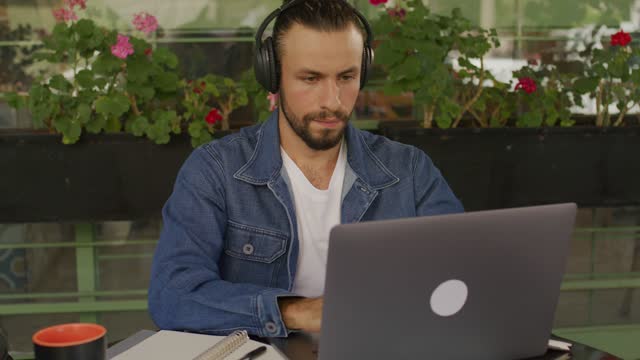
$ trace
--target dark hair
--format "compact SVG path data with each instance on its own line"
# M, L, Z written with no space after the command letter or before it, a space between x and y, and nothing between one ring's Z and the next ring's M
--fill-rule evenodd
M353 7L344 0L305 0L280 14L275 21L272 38L274 39L274 44L277 58L281 60L282 54L282 38L287 31L291 28L294 23L297 23L315 30L328 32L346 30L350 24L355 25L362 35L364 41L366 38L366 33L358 17L355 13ZM293 0L284 0L283 5L289 2Z

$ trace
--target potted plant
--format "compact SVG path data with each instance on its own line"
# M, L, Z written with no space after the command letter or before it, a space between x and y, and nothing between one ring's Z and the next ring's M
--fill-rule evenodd
M177 71L178 58L166 48L153 46L147 39L158 27L157 20L147 12L134 15L132 25L140 36L125 35L96 25L93 20L80 17L86 6L86 0L65 0L63 7L53 10L58 21L49 37L45 38L43 50L37 55L37 60L46 63L67 65L67 71L34 82L27 94L15 92L7 96L14 107L29 107L36 129L0 133L0 163L12 171L0 180L0 185L16 190L3 199L4 221L46 221L84 219L88 216L103 220L136 219L157 214L169 195L178 169L194 147L227 133L229 114L249 101L243 82L211 74L194 80L181 79ZM48 183L47 187L38 186L44 173Z
M610 36L601 48L593 46L582 52L585 65L574 72L562 72L555 66L534 62L514 72L515 82L505 83L498 81L484 68L482 58L492 46L498 46L495 31L473 27L455 10L450 16L434 15L418 1L400 0L392 7L383 0L370 0L371 5L380 7L382 15L374 24L378 34L383 34L376 50L376 62L386 70L385 92L392 95L401 92L413 92L416 108L423 109L419 127L395 127L388 124L381 130L389 138L419 147L427 152L445 175L453 189L469 210L495 208L570 201L587 206L612 206L640 204L640 191L634 184L640 180L640 166L628 157L640 151L639 132L636 127L611 128L624 125L625 113L634 106L638 95L636 53L630 46L628 34L621 32ZM596 119L590 126L576 126L571 109L581 105L582 94L588 94L599 104ZM612 116L609 109L618 107L619 113Z

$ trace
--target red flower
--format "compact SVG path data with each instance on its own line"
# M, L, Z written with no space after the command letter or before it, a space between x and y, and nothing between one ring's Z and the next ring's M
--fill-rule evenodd
M395 9L388 9L387 12L389 16L394 17L400 20L400 21L404 20L404 19L406 15L406 11L405 9L396 7Z
M520 89L524 91L528 94L535 92L537 88L536 84L534 80L528 77L525 77L517 79L519 80L515 87L516 91Z
M627 45L631 42L631 38L630 34L620 30L620 31L612 35L611 36L610 45L613 46L619 45L620 46L625 46Z
M388 3L386 2L389 0L369 0L370 4L374 5L375 6L382 4Z
M207 115L205 118L205 120L207 123L212 125L215 124L223 119L222 115L221 115L217 109L213 108Z
M151 48L147 48L144 52L145 55L150 56L153 54L153 49Z

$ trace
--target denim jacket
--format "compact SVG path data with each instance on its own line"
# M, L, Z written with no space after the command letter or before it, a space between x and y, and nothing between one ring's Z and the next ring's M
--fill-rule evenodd
M148 301L151 317L159 328L215 334L226 334L240 328L260 337L286 337L289 332L282 320L277 301L278 297L296 295L291 292L296 271L299 247L294 204L281 158L277 110L263 125L244 128L239 132L211 142L194 150L180 169L171 195L163 209L163 230L154 255ZM345 131L348 162L342 191L341 223L345 223L461 212L463 208L438 170L425 153L415 147L395 142L348 125Z

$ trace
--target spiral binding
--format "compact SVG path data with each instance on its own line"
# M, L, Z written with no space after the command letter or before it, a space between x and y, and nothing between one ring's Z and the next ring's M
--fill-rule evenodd
M193 360L223 360L227 356L247 342L249 339L247 331L243 330L238 330L229 335L195 358Z

